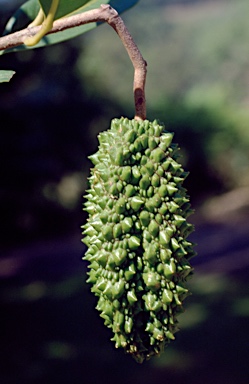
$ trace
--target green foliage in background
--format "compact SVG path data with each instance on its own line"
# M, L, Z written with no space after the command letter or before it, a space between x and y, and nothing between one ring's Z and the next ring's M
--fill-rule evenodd
M124 19L148 64L148 74L146 91L149 108L162 100L162 94L171 97L182 99L190 92L198 89L202 98L208 93L213 92L215 98L218 89L225 93L229 101L242 104L247 103L249 95L248 78L248 52L249 26L247 16L249 12L249 4L247 0L227 1L220 1L212 2L208 1L190 2L188 6L179 1L168 4L162 2L157 7L149 0L143 0L128 14L124 15ZM101 36L97 30L91 32L86 42L86 50L82 56L80 64L83 71L90 75L94 73L101 88L112 89L117 98L130 104L130 83L126 81L120 81L118 88L115 84L118 77L128 79L132 74L132 68L128 65L123 48L107 26L103 26ZM121 55L120 65L113 66L112 71L107 71L117 54ZM102 60L105 55L106 59Z
M190 95L183 100L169 99L165 98L162 102L157 104L150 112L151 115L156 116L162 121L166 121L166 128L175 133L175 139L179 144L182 150L183 156L182 161L184 165L190 172L190 174L186 181L190 192L193 197L197 197L202 201L207 197L239 186L243 186L249 183L248 177L249 173L249 134L248 130L249 124L249 118L248 114L239 109L237 111L232 105L222 98L214 98L213 94L210 101L192 97Z

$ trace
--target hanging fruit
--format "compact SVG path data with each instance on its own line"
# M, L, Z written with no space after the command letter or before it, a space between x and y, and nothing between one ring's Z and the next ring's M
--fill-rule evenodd
M165 131L165 127L156 121L121 119L113 119L110 130L99 134L99 147L97 153L89 157L94 164L89 181L91 188L87 191L85 209L89 215L83 231L84 241L88 248L84 259L91 263L88 282L92 284L92 290L98 298L97 308L107 327L111 328L114 334L113 340L117 348L122 347L139 362L159 354L174 336L178 329L177 315L182 312L182 301L190 294L184 283L193 271L188 260L194 255L192 243L187 240L187 236L192 232L193 226L185 220L192 212L186 191L182 184L187 175L178 161L179 150L176 144L172 143L173 134Z

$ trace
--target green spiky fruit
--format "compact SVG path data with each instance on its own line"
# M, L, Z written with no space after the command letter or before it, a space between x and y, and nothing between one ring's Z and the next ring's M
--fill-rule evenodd
M174 339L174 335L178 328L177 316L182 310L182 301L190 293L184 284L192 272L189 260L194 254L193 244L186 239L194 227L185 220L191 212L188 196L182 184L187 175L177 161L179 154L178 146L172 143L173 134L165 131L164 127L157 122L129 120L125 118L113 119L110 130L99 134L99 150L90 158L94 165L89 179L90 185L86 198L85 209L89 215L87 222L83 227L84 241L88 248L84 258L90 263L89 281L92 285L92 291L99 297L97 307L107 327L112 328L116 347L122 347L139 362L159 354L170 340Z

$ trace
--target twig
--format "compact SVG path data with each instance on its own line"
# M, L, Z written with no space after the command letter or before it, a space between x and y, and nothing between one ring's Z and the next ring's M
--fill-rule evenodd
M145 82L146 81L147 65L132 37L125 25L122 19L118 14L119 13L109 5L104 4L99 8L75 15L59 19L54 21L52 29L47 33L49 34L56 33L71 28L93 22L107 22L116 32L120 38L129 56L134 68L134 78L133 87L135 106L135 119L142 120L146 118ZM27 38L36 35L41 28L41 26L37 26L33 27L29 27L20 31L10 34L0 38L0 50L11 48L22 45Z

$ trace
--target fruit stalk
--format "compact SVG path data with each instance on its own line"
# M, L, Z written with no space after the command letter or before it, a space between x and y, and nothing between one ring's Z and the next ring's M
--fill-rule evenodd
M129 56L134 68L134 76L133 87L135 107L135 120L146 120L146 110L145 89L145 85L147 70L147 63L144 59L140 51L120 16L118 15L117 11L112 8L108 5L102 5L102 8L104 8L114 16L107 20L108 24L114 29L120 38Z
M135 120L144 120L146 117L145 85L147 69L146 70L147 64L134 41L118 12L109 5L103 4L97 9L92 10L75 15L59 19L54 21L52 29L46 34L51 34L82 25L94 22L107 22L116 32L120 38L129 56L134 68L134 76L133 87L135 107ZM40 26L33 26L0 38L0 51L15 47L24 44L26 40L32 38L38 34L42 27Z

